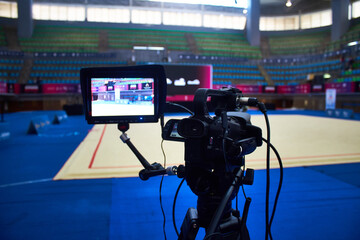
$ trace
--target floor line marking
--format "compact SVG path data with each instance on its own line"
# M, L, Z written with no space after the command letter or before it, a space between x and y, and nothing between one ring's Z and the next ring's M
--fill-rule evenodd
M88 168L91 169L94 163L95 158L98 150L103 138L106 128L107 124L106 126L105 124L102 132L98 143L95 149L93 154Z
M46 179L33 180L21 182L16 183L12 183L8 184L0 185L0 188L4 188L8 187L17 186L31 184L45 182L51 181L54 179L50 178L46 178Z
M340 154L326 155L312 156L294 157L282 158L283 163L290 163L294 161L294 160L298 160L302 159L306 161L305 159L318 158L338 157L355 156L360 156L360 153L355 153L349 154L351 153L347 154ZM92 167L92 169L102 169L121 168L135 168L142 167L142 165L138 164L140 165L133 165L113 166L100 166ZM252 162L256 162L265 161L266 156L264 159L247 159L247 161ZM271 162L275 162L278 160L275 158L271 158ZM186 163L184 162L180 164L184 165ZM180 165L178 164L169 164L172 165Z

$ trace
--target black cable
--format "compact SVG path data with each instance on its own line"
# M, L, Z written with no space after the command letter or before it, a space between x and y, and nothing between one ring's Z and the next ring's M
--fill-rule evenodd
M270 146L273 151L275 154L278 160L279 164L280 171L279 182L277 191L275 199L272 213L269 224L269 230L270 238L272 239L271 231L271 227L274 217L275 214L278 201L282 186L283 178L283 166L281 158L278 152L274 146L270 143ZM267 143L267 140L263 138L262 139L263 141Z
M165 228L166 222L166 218L165 213L163 208L162 199L162 193L161 195L163 181L164 177L164 176L163 174L161 179L159 191L160 205L163 217L163 227L164 239L167 240Z
M267 132L267 139L266 158L266 192L265 221L265 229L266 227L265 236L265 240L267 240L269 236L269 205L270 185L270 125L267 113L266 114L267 110L264 103L260 102L257 103L259 109L263 114L265 119Z
M172 105L183 109L192 115L194 115L194 113L190 110L184 106L182 106L182 105L170 102L166 102L166 104Z
M185 180L185 178L183 178L178 187L176 191L173 203L172 214L173 223L175 231L178 237L179 237L180 234L179 233L176 225L175 214L175 209L177 197L180 189Z
M267 140L266 159L266 232L265 239L268 239L269 233L269 211L270 185L270 126L268 117L266 113L267 112L264 112L265 122L266 120L267 132Z
M164 177L164 175L162 175L160 183L159 191L159 195L160 205L163 217L163 227L164 239L167 240L165 226L166 228L166 218L162 202L162 188ZM166 168L166 155L163 146L164 140L162 140L161 143L161 149L163 154L164 160L164 168ZM161 119L160 123L162 129L163 127L163 121L164 117L162 114Z

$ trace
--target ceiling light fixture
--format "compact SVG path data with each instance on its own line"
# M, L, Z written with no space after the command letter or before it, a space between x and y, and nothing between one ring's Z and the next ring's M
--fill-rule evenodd
M291 7L292 5L292 4L291 0L287 0L286 5L287 7Z

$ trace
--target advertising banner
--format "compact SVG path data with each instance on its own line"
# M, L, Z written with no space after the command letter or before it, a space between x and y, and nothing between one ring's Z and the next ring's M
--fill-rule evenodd
M281 86L277 86L277 93L282 94L291 94L295 92L295 86L285 85L279 85Z
M0 93L7 93L7 84L5 83L0 83Z
M336 89L326 89L326 100L325 98L326 104L326 110L329 109L335 109L336 107Z
M355 92L356 88L356 82L343 82L341 83L326 83L325 85L325 89L336 89L336 92L339 93L348 93Z
M77 93L79 85L77 84L55 84L49 83L51 84L43 84L42 87L42 92L45 94L53 94L70 93Z
M307 94L311 92L311 85L309 84L302 84L295 86L295 93L302 94Z
M245 94L250 93L248 94L262 93L262 86L260 85L247 85L239 84L241 85L236 85L236 88L243 92Z

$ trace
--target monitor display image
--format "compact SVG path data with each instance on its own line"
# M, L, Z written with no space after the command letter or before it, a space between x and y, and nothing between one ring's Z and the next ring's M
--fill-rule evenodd
M144 116L150 116L155 114L154 95L154 78L91 78L91 116L95 117L104 116L135 116L140 114Z

